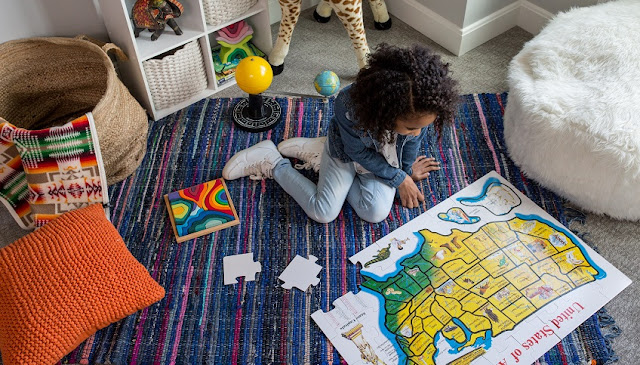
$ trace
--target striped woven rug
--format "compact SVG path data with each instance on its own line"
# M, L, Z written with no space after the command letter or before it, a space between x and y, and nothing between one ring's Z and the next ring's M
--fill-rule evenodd
M359 282L358 268L347 261L349 257L494 169L561 222L567 224L567 214L559 197L528 180L507 156L502 135L502 119L507 94L463 95L454 127L445 128L441 141L428 136L426 154L438 158L443 168L420 185L427 199L422 208L411 210L394 205L388 219L378 224L370 224L359 219L347 204L336 221L329 224L318 224L307 218L301 208L273 181L234 180L227 183L241 221L241 225L179 244L175 241L163 199L164 194L219 177L225 162L236 152L267 138L277 142L290 137L314 137L323 135L333 108L333 100L306 98L277 98L283 109L284 120L276 129L256 135L236 130L230 120L231 110L237 99L206 99L150 125L146 157L133 176L109 188L112 208L112 219L133 254L166 290L166 297L160 302L96 333L64 359L62 363L109 364L339 364L340 357L309 316L316 309L330 310L332 301L349 291L355 291ZM603 313L595 315L538 361L550 364L590 364L592 359L602 363L615 359L601 328L612 321ZM320 284L307 292L283 290L277 278L297 253L302 256L315 255L322 267ZM251 252L263 268L254 281L223 286L223 256Z

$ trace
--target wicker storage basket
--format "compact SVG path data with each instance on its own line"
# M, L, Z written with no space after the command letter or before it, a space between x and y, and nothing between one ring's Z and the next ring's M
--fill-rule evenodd
M218 25L238 17L247 11L258 2L256 0L203 0L203 6L206 22L211 25Z
M108 184L112 184L124 179L138 167L146 151L148 121L146 113L118 78L113 65L107 53L113 51L121 58L126 58L120 49L112 44L96 44L84 38L57 38L30 38L11 41L0 44L0 116L16 126L28 129L42 129L63 124L88 112L93 113Z
M207 78L203 56L198 40L195 40L186 44L183 48L178 50L172 55L167 56L160 59L153 59L142 62L152 97L155 109L159 110L183 101L197 94L206 89L207 85Z

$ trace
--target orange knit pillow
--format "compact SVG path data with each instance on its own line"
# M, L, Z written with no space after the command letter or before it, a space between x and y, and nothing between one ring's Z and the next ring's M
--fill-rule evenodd
M153 280L145 268L132 256L116 229L106 218L102 207L97 204L66 213L50 222L43 227L0 250L0 351L4 365L21 364L54 364L71 351L96 331L158 301L164 297L164 289Z

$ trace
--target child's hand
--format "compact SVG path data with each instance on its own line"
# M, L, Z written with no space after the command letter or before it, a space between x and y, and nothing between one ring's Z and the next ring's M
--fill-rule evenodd
M412 165L412 173L411 178L415 181L419 181L424 179L428 177L430 171L439 170L440 168L439 162L435 162L435 158L428 158L424 156L418 156L414 163Z
M410 176L407 175L403 181L398 187L399 194L401 199L402 206L409 208L415 208L419 206L419 202L424 202L424 195L420 191L415 183Z

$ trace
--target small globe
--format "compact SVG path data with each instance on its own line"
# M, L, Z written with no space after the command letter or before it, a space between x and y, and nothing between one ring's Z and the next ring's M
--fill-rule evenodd
M331 71L326 70L316 75L314 82L314 87L318 93L324 96L330 96L339 91L340 86L340 82L339 78L335 73Z

